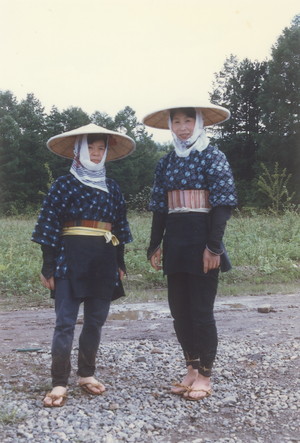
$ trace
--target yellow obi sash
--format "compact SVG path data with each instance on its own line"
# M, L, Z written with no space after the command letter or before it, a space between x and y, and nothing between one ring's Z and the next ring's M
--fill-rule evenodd
M88 221L80 221L72 222L65 222L62 232L62 236L69 235L76 235L99 236L104 236L107 244L110 240L115 247L120 243L116 236L112 234L110 230L102 228L101 226L109 227L110 224L107 223L97 222L99 227L92 227L86 226Z
M210 212L211 208L209 201L209 190L196 190L174 190L168 192L168 203L169 213L180 212Z

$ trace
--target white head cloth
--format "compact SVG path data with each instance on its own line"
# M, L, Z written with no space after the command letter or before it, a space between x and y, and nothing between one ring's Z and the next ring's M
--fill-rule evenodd
M196 150L200 152L206 148L209 144L209 140L205 132L204 127L202 115L199 109L196 113L196 117L194 130L192 136L186 140L182 140L178 138L172 130L172 124L170 116L169 119L169 127L171 131L173 139L173 143L177 156L182 157L188 157L192 151Z
M108 192L106 181L106 170L104 166L107 154L108 142L106 144L106 149L101 162L97 164L91 161L88 146L87 139L87 135L85 134L76 137L74 148L74 159L70 169L70 172L82 183L88 186Z

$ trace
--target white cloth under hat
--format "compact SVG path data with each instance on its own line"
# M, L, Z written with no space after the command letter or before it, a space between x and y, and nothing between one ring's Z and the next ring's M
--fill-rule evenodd
M74 159L70 169L70 172L82 183L88 186L107 192L109 192L106 183L106 173L105 162L107 155L107 141L105 151L100 163L95 163L90 160L90 155L88 147L87 136L88 135L84 134L76 137L74 148Z
M192 151L197 151L201 152L208 146L209 140L205 132L203 119L201 111L198 109L196 112L195 127L192 136L186 140L182 140L176 136L176 135L172 130L172 124L171 117L169 117L169 127L171 131L173 139L173 143L177 156L182 157L188 157Z

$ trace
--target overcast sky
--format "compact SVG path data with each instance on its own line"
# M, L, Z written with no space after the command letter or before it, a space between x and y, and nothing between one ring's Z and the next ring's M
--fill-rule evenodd
M300 12L299 0L286 0L275 4L274 0L215 0L211 1L195 0L0 0L1 25L0 30L0 51L1 57L0 90L9 90L20 100L32 91L48 112L54 104L61 111L70 106L78 106L90 114L96 110L113 116L127 105L135 110L139 119L147 113L173 103L199 105L208 101L215 73L220 71L226 58L233 54L241 61L245 58L261 61L270 58L271 50L285 27L289 27L294 16ZM160 138L154 130L155 139Z

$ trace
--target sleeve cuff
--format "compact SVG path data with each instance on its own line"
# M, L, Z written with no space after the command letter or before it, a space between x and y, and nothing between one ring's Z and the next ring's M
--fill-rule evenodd
M224 250L222 249L212 249L206 245L206 249L211 253L218 256L222 255L224 252Z

